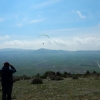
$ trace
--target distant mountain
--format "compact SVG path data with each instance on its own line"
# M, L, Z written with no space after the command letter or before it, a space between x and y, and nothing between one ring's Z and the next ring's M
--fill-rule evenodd
M45 49L43 48L35 50L29 49L23 49L9 48L3 48L5 49L0 49L0 52L2 52L6 51L7 52L11 51L15 52L16 51L20 52L21 51L27 52L28 51L33 51L39 53L45 53L43 52L50 53L59 53L72 52L100 52L100 50L79 50L75 51L61 50L55 50Z
M65 71L73 73L83 73L87 71L87 70L94 71L92 70L99 71L100 73L100 68L98 66L97 62L100 63L100 51L72 51L56 50L43 49L34 50L18 49L13 49L7 48L9 49L0 49L0 68L2 67L4 62L7 61L14 65L17 69L17 73L16 74L20 75L24 74L28 74L30 75L38 73L42 73L48 70L51 70L63 72Z
M35 50L23 49L13 49L7 48L9 49L0 49L0 52L5 53L18 53L23 54L24 53L28 53L41 54L57 54L66 53L68 51L59 50L55 50L43 49L44 48Z

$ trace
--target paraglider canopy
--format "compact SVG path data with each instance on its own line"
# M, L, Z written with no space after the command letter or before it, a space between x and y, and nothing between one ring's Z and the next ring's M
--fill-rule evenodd
M49 38L50 40L50 37L48 35L44 34L40 35L37 37L45 36Z

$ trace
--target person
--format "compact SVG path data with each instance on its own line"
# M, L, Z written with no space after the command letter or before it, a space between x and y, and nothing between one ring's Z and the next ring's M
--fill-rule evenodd
M4 65L0 71L1 76L1 80L2 92L2 100L11 100L12 89L13 85L13 74L14 72L15 74L16 70L12 65L7 62L5 62Z

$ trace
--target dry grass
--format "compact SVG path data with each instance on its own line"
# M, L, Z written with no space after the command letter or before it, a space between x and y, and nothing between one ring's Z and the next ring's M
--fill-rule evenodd
M31 82L31 80L22 80L14 83L12 98L13 96L13 100L100 100L100 79L96 80L94 79L96 78L81 78L74 80L71 78L65 78L64 80L56 81L49 80L51 81L49 81L46 79L43 80L43 84L30 84ZM1 97L1 90L0 92L0 99Z

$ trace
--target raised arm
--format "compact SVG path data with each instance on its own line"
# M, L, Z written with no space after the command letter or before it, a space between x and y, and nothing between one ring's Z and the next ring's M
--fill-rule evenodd
M11 70L14 74L16 71L16 69L10 64L9 65L11 68Z

